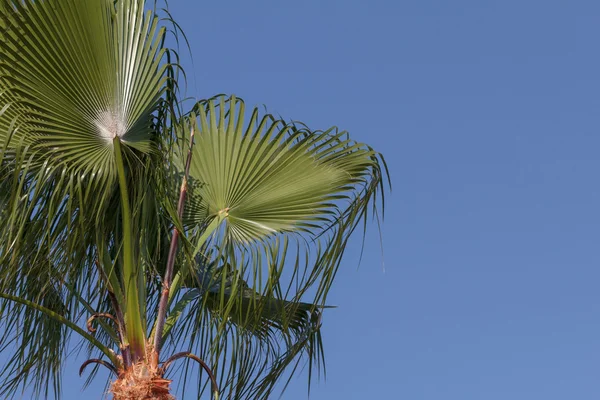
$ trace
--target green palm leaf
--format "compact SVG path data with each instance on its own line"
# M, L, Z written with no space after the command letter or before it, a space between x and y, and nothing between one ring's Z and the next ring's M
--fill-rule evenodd
M53 293L54 286L68 285L89 302L106 300L95 263L99 245L106 245L115 261L124 236L120 229L123 211L117 180L114 137L122 143L127 187L135 216L133 223L140 239L136 244L147 253L145 240L157 230L156 215L149 219L140 207L153 208L148 203L159 203L160 199L148 195L148 181L161 172L149 166L157 162L158 141L157 117L164 117L163 95L169 84L167 76L171 67L163 60L165 28L159 28L159 19L152 11L146 11L144 0L0 0L0 235L0 290L8 296L0 300L6 325L21 320L44 329L45 335L58 335L59 341L24 332L17 344L17 357L1 378L14 383L5 387L1 394L9 399L20 386L33 380L38 391L58 384L60 352L64 351L65 335L38 313L10 305L10 296L40 304L39 293ZM67 319L78 323L89 311L81 301L75 301L73 292L67 291L52 304L68 309ZM42 281L34 292L25 283L48 275L52 280ZM7 329L3 344L10 343L19 332ZM122 269L122 261L114 262L117 270ZM103 343L110 344L110 337L103 337Z
M135 170L144 170L141 154L153 151L156 134L154 120L165 86L167 64L162 62L164 28L158 28L159 19L150 12L146 13L143 0L1 0L4 7L0 10L0 178L11 189L9 198L1 199L7 206L5 218L13 260L26 252L19 251L17 244L25 241L25 234L36 236L35 231L28 228L30 219L45 216L49 223L37 230L37 237L28 237L30 243L40 246L40 241L51 244L68 237L67 247L81 245L83 241L72 242L89 234L83 224L95 221L114 226L114 218L106 218L107 215L118 215L119 204L116 183L114 139L117 136L122 142L131 177L135 177Z
M198 104L188 116L186 126L195 130L195 142L190 173L190 190L184 221L190 243L206 262L196 262L187 284L197 289L197 299L188 310L181 323L173 326L171 334L176 344L189 339L189 344L220 369L222 397L231 399L254 398L269 398L278 380L305 359L309 362L309 371L323 367L322 342L320 332L320 318L329 290L350 236L360 222L365 221L379 201L385 170L381 156L367 146L350 140L347 134L334 128L324 131L312 131L300 124L288 124L269 115L260 117L257 109L252 110L246 123L244 102L235 98L218 97ZM221 219L223 224L206 240L205 229ZM238 343L251 358L241 357L233 343ZM183 171L183 157L179 156L179 170ZM185 267L179 274L190 274Z
M300 123L289 123L253 109L247 115L244 103L235 97L219 96L196 104L190 113L180 117L175 54L164 48L165 33L155 12L145 10L145 0L0 0L0 271L0 325L6 333L0 338L0 350L16 346L10 365L0 370L0 397L13 398L21 386L34 382L36 396L60 392L59 376L68 337L65 326L78 333L116 365L149 361L159 354L146 354L147 327L155 318L162 293L171 310L165 332L168 350L181 351L182 345L199 354L217 373L223 399L269 399L277 382L286 374L292 375L300 362L308 361L309 375L323 367L323 347L320 328L328 293L352 233L383 205L385 163L378 153L336 128L316 132ZM95 336L87 335L80 326L91 313L114 313L117 330L110 321L96 321L104 328ZM194 140L189 177L185 172L190 129ZM173 198L181 187L181 205L188 195L182 218ZM170 279L158 278L172 273L175 261L173 287L169 293ZM114 352L118 344L123 352L121 362ZM169 232L180 241L170 241Z
M262 339L274 329L282 331L288 330L299 331L309 322L311 312L316 308L313 304L301 302L278 299L273 286L267 292L260 293L253 289L240 275L240 270L227 263L218 267L213 263L208 265L197 262L197 279L189 279L188 284L198 289L198 296L205 298L204 302L209 311L216 315L225 314L230 323L254 333ZM222 304L227 305L223 309Z
M118 137L131 146L143 151L149 151L153 132L151 128L152 118L164 86L164 67L160 62L163 31L158 29L158 20L144 14L144 1L136 0L114 2L107 0L80 1L76 0L9 1L10 6L2 11L0 41L0 104L7 108L0 119L0 140L12 135L14 144L23 143L39 148L44 156L93 173L103 173L112 169L112 139Z
M338 132L334 129L321 132L312 132L307 129L275 119L269 115L259 118L258 110L254 109L247 125L244 121L244 103L236 98L226 99L222 96L219 100L200 103L194 110L193 117L197 117L197 132L190 174L196 185L189 207L208 212L196 214L197 222L203 223L207 217L214 217L220 212L226 212L227 234L236 241L246 243L267 238L276 232L313 231L323 228L323 223L333 223L340 215L338 211L342 201L352 201L355 188L369 183L372 178L378 179L381 173L378 161L379 155L368 147L351 141L345 132Z

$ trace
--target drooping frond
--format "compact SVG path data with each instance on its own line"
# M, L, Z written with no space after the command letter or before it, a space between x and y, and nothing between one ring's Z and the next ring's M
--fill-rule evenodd
M53 378L60 375L64 359L68 334L67 329L64 325L33 309L22 307L19 303L9 302L4 298L0 301L1 329L0 346L1 350L16 349L3 354L11 354L3 364L0 373L0 378L3 384L0 390L0 398L9 398L26 382L33 386L35 392L46 397L57 394L60 390L60 381ZM63 316L67 316L68 312L62 294L55 288L48 286L48 276L28 277L19 283L19 293L21 298L29 300ZM53 382L52 386L47 384Z
M180 118L176 60L179 55L163 48L165 31L153 11L147 11L143 0L0 0L0 330L0 351L14 351L0 374L0 398L12 398L23 386L33 384L37 397L60 392L59 378L70 331L86 339L92 349L117 369L133 353L138 361L150 361L145 342L163 327L150 330L164 287L171 284L164 276L168 259L175 262L172 295L165 289L161 310L170 309L165 331L154 344L176 352L193 351L214 369L223 399L268 399L279 381L306 362L310 373L323 367L323 347L320 330L327 296L351 234L383 204L385 164L380 154L335 128L316 132L299 123L289 123L253 110L247 115L242 100L220 96L197 103L190 113ZM81 328L90 315L111 314L107 321L93 320L103 328L92 334ZM195 139L188 178L185 169L190 129ZM180 219L175 198L184 199L188 198ZM179 248L167 232L181 238ZM118 346L125 331L127 346ZM127 349L120 359L112 352ZM191 376L185 368L183 386Z
M269 398L277 381L294 370L303 360L309 363L309 370L322 367L323 356L320 326L327 295L351 234L379 203L385 172L381 156L367 146L350 140L347 134L334 128L326 131L312 131L300 124L290 124L267 115L261 118L255 108L246 123L244 103L237 99L220 97L197 105L189 116L188 125L195 129L195 143L190 174L191 191L184 219L193 255L197 252L204 261L197 262L193 273L182 267L180 273L188 276L188 290L184 296L195 293L194 302L188 297L183 323L174 326L171 333L177 344L187 337L192 351L198 350L209 364L217 366L223 399ZM215 230L206 240L207 228ZM215 220L221 225L214 229Z
M155 172L157 145L157 126L165 92L168 66L163 57L164 28L159 28L159 17L146 10L144 0L0 0L0 247L0 292L42 305L54 298L47 308L77 323L106 299L105 288L98 273L99 247L105 246L114 260L119 251L121 239L121 207L116 176L114 137L122 141L128 188L132 193L135 224L146 236L148 230L140 227L141 214L150 210L141 210L142 198L151 199L146 183ZM15 357L2 377L18 384L5 386L0 396L9 398L21 386L34 382L38 392L53 387L57 388L66 337L62 328L46 316L3 298L0 302L2 310L2 329L6 328L4 345L17 336ZM38 328L42 331L11 330L15 323ZM54 339L40 335L56 335ZM93 304L86 308L83 301ZM156 224L147 223L153 230Z

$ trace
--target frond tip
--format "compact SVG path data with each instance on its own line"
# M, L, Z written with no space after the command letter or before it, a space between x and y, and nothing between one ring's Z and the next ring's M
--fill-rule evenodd
M115 375L119 375L117 368L111 364L106 361L98 359L89 359L82 364L79 370L79 376L81 376L87 366L94 363L97 364L104 366L114 373Z
M107 313L97 313L95 314L94 314L88 319L86 324L87 328L90 333L94 333L98 330L97 329L93 327L92 322L97 318L107 318L112 320L118 327L118 322L116 318L112 315Z

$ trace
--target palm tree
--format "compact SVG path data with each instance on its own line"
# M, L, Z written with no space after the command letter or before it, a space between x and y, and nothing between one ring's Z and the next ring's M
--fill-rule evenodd
M267 399L278 381L294 373L299 362L308 359L309 375L322 369L324 359L320 328L327 297L352 231L363 226L383 203L385 169L381 155L335 128L320 132L249 109L236 97L219 96L197 102L185 111L179 97L182 76L176 51L166 47L167 32L179 32L166 11L159 16L156 5L148 8L144 0L0 0L0 322L2 329L0 349L9 360L0 370L0 398L12 398L27 386L39 397L60 396L60 374L70 347L82 342L91 356L79 373L92 364L90 379L101 365L115 373L108 389L115 399L171 399L169 369L177 359L187 359L178 377L184 382L198 374L198 397L206 392L215 398Z

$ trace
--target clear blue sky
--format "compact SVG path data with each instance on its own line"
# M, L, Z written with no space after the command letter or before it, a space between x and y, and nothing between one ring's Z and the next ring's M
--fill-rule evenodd
M314 385L310 399L505 400L600 399L600 136L600 1L480 0L431 1L378 0L229 1L171 0L171 12L189 36L195 59L183 61L192 81L189 92L201 98L218 93L237 94L249 104L266 104L272 112L321 128L338 125L382 152L388 161L395 189L388 198L384 228L385 273L375 229L369 232L363 263L357 270L358 240L349 252L329 300L340 307L325 314L324 325L328 378ZM66 399L99 398L100 385L83 392L73 364L65 381ZM304 377L295 380L283 399L307 399Z

